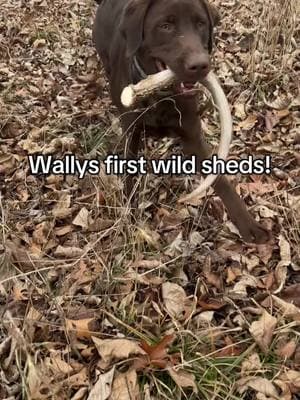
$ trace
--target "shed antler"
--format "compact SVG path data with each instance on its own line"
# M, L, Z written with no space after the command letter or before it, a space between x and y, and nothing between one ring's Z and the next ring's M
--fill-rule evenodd
M232 136L232 121L230 109L225 95L214 72L209 72L206 78L201 82L208 90L212 96L215 104L219 112L221 132L219 149L218 150L218 158L226 160L228 155ZM137 102L163 88L167 88L176 82L176 76L171 70L167 69L149 76L135 85L130 85L125 88L124 89L121 95L121 102L126 107L132 107ZM178 202L189 202L193 200L212 185L216 179L218 175L208 175L198 187L188 195L181 198Z

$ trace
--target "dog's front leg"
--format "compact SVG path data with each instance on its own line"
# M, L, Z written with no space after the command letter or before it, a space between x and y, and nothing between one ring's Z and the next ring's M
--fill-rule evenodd
M258 223L256 222L247 209L243 200L239 197L231 183L223 176L219 176L214 185L214 189L223 202L232 221L237 227L241 235L246 242L261 243L267 242L270 238L270 232ZM211 148L207 143L201 131L201 124L196 115L183 118L182 124L181 135L183 142L183 146L185 154L190 156L195 154L197 157L197 165L199 171L200 169L200 162L205 159L209 158L211 155Z

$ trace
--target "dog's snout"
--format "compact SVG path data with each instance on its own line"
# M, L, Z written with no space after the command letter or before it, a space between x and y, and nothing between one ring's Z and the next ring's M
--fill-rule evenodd
M210 66L209 57L205 55L194 55L196 56L189 57L185 62L185 72L192 78L198 78L206 75L209 71Z

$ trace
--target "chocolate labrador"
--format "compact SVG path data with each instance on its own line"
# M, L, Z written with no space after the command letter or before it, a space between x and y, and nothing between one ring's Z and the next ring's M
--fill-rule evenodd
M196 91L194 84L204 78L210 70L210 57L213 45L213 30L219 19L216 9L204 0L98 0L99 5L96 14L93 32L93 38L109 81L112 100L119 110L123 133L128 138L125 153L126 158L137 158L142 134L155 131L162 136L171 131L180 137L185 155L196 155L199 162L211 156L211 150L204 138L201 129ZM156 107L146 101L141 104L141 110L128 112L121 104L120 97L123 88L131 83L136 83L150 74L157 72L169 67L176 75L180 83L173 88L171 93L162 91L157 94ZM219 176L213 188L222 200L231 219L237 227L244 240L249 242L262 243L266 242L270 236L268 231L255 221L226 177ZM126 184L129 192L132 188L132 179ZM144 111L148 106L148 112Z

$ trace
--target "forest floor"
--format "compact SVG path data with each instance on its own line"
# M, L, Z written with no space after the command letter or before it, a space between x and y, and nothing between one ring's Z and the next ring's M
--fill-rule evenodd
M234 159L272 155L272 173L259 175L235 175L231 179L256 219L272 231L273 238L265 245L245 244L228 218L223 205L211 190L194 205L177 204L178 197L194 188L199 178L148 175L142 178L138 214L134 220L121 193L122 179L102 173L98 176L90 176L31 175L27 156L38 153L59 158L70 152L80 159L104 158L109 146L120 139L120 126L116 110L111 104L105 79L91 39L91 28L96 6L93 0L0 0L0 211L1 215L0 254L0 399L132 400L137 399L271 399L300 400L300 151L300 102L297 81L299 77L299 25L295 20L296 1L266 2L262 0L215 1L223 18L216 31L215 67L232 109L235 132L230 154ZM148 139L144 147L145 158L165 158L179 147L170 138L159 141ZM210 108L202 120L207 139L213 146L219 143L219 127L215 113Z

